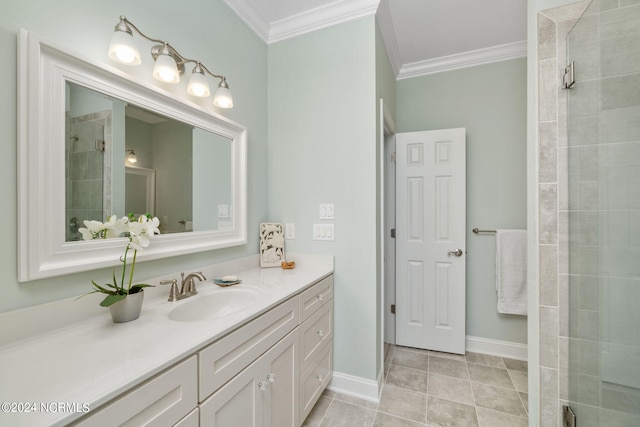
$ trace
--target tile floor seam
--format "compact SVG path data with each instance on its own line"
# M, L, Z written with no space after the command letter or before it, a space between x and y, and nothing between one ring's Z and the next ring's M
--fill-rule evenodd
M476 418L476 422L479 427L480 427L480 417L478 413L478 407L474 390L473 389L470 370L469 369L469 363L466 358L466 354L465 357L465 365L466 369L472 396L473 400L473 405L474 411Z
M387 412L380 410L376 410L376 413L379 413L396 418L402 419L403 420L408 421L419 424L424 424L409 418L404 417L399 415Z

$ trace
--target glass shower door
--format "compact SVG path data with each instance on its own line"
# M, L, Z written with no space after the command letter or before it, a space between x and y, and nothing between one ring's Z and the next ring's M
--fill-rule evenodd
M640 426L640 2L633 0L594 0L567 36L568 63L575 63L575 83L568 91L568 152L568 198L566 202L568 229L568 255L564 261L568 263L569 305L567 320L569 333L568 362L568 388L569 404L576 413L579 426Z

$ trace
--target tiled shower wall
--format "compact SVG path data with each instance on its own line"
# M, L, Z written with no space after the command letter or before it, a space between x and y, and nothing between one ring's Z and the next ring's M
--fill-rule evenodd
M112 148L111 139L111 111L108 110L76 117L67 117L66 127L65 174L66 202L66 240L81 240L80 233L71 231L69 224L72 218L77 218L81 227L84 220L94 220L103 221L111 211L111 154ZM96 150L96 140L103 140L105 144L104 151Z
M560 87L562 71L566 65L566 36L591 1L585 1L544 11L538 14L538 180L539 206L539 295L540 365L539 414L540 426L561 426L561 408L568 397L568 216L566 212L568 204L568 166L566 125L567 121L567 95Z

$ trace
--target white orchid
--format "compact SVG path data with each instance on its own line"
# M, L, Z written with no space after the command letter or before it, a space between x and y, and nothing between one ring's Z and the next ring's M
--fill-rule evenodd
M149 237L160 233L159 228L159 221L156 217L149 219L145 216L140 216L137 221L132 221L128 223L128 230L130 234L130 246L136 250L141 250L149 246L150 242Z
M142 215L136 220L132 215L119 218L115 215L111 215L105 223L92 220L84 220L85 228L78 228L84 240L105 239L110 238L127 237L128 241L124 253L120 260L123 264L122 278L119 285L116 280L115 271L113 277L113 284L108 284L103 287L92 281L95 290L90 293L99 292L107 294L107 297L99 304L106 307L124 298L128 295L139 292L145 287L152 286L145 284L132 284L135 265L138 250L142 250L150 245L150 238L155 234L160 234L159 227L160 222L157 217L150 218L150 216ZM124 286L127 264L127 256L130 249L134 250L128 286Z

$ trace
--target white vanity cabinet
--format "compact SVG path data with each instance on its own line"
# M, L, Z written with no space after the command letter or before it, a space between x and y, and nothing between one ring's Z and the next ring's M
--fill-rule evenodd
M329 275L299 294L291 297L253 320L200 349L194 354L79 420L77 426L111 426L116 425L139 426L169 426L188 427L203 426L226 427L300 427L331 378L332 368L333 308L333 276Z

